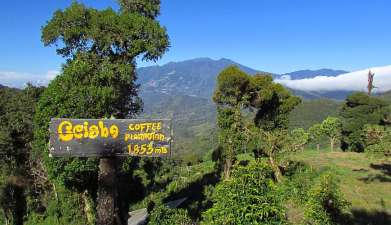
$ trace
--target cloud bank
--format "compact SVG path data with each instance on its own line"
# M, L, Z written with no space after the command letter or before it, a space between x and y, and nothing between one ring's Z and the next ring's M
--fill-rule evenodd
M358 71L348 73L339 75L335 77L327 76L317 76L313 78L310 78L294 80L289 79L289 77L285 77L277 79L274 81L293 89L305 91L365 91L366 89L368 78L368 71L370 70L375 74L373 83L377 88L373 90L376 92L382 92L386 91L391 90L391 64L390 66L376 67Z
M19 88L23 88L28 82L32 83L34 85L42 86L46 86L49 82L51 80L55 78L59 73L59 71L54 70L50 70L45 73L39 74L28 73L24 73L8 71L0 71L0 84L11 87Z

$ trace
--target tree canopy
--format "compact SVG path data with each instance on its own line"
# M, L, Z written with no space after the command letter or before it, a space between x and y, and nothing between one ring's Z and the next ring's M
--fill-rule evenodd
M383 124L385 119L390 112L389 111L390 109L387 102L378 97L370 96L365 93L359 92L353 94L348 96L341 110L340 114L342 118L342 139L341 148L344 150L356 151L361 152L365 149L365 145L364 141L361 136L364 125L369 124Z

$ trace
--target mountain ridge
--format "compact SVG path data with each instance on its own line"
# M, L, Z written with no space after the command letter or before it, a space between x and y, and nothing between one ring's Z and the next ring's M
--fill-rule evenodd
M141 95L148 95L148 93L158 94L181 95L185 95L210 99L216 84L216 78L220 71L230 65L236 65L245 72L253 75L257 73L268 74L278 79L285 75L291 76L290 79L312 78L319 75L326 76L337 76L342 73L348 71L328 69L310 70L301 70L295 71L281 75L252 68L236 62L228 58L213 59L206 57L197 58L174 62L170 62L163 65L157 65L146 67L137 68L138 82L141 87ZM322 92L310 92L291 89L293 93L307 99L328 98L341 100L347 96L350 92L332 92L328 93Z

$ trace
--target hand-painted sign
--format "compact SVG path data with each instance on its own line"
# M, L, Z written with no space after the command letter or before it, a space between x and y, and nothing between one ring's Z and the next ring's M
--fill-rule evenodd
M64 119L56 118L51 120L49 128L50 132L50 145L49 143L50 156L56 157L63 156L87 157L96 156L130 156L153 157L160 157L169 156L171 152L171 135L172 131L171 120L165 119Z

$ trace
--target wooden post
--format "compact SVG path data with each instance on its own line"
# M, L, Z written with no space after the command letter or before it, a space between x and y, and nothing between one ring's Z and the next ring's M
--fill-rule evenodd
M117 185L116 175L115 158L101 158L99 162L98 190L97 197L97 225L115 225L116 211L116 204L117 188L116 183Z

